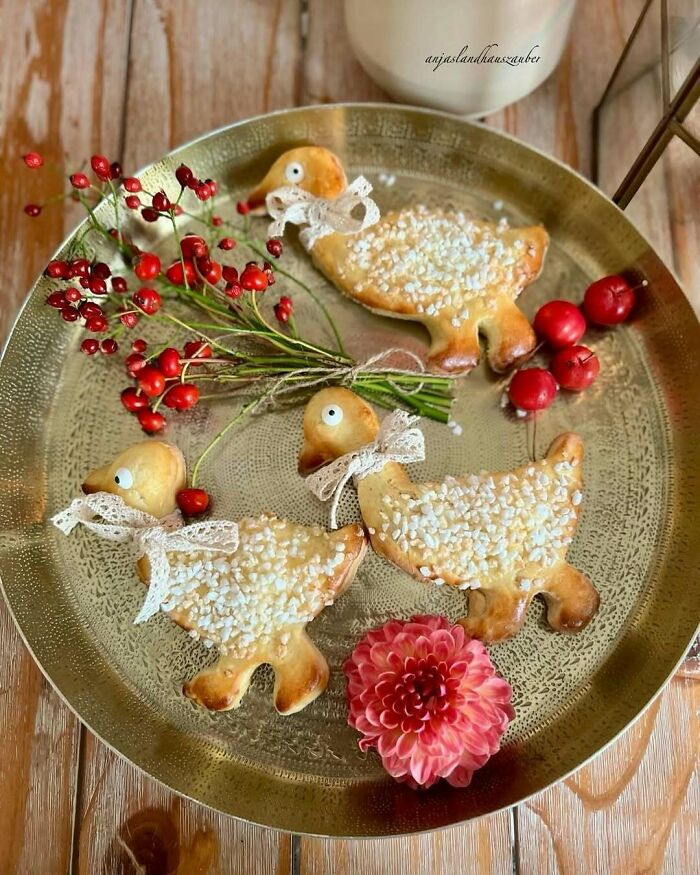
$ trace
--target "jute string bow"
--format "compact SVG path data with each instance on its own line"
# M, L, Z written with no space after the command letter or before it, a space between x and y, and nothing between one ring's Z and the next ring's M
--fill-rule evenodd
M162 603L167 600L170 575L168 551L188 552L202 550L234 553L239 543L237 523L219 520L183 526L179 510L160 519L130 507L119 496L103 491L74 499L69 507L52 517L51 522L66 535L80 523L103 539L119 542L132 542L138 552L138 557L147 556L150 566L150 582L146 598L134 622L142 623L158 612Z
M345 454L307 477L305 482L310 491L322 501L332 498L330 513L330 525L332 529L337 529L337 510L342 491L352 477L358 480L370 474L380 471L386 463L392 461L405 464L425 460L425 444L423 432L414 424L418 421L418 416L413 416L402 410L395 410L384 419L375 440L353 452Z
M359 176L335 199L320 198L297 186L289 186L271 191L266 198L266 208L272 219L268 231L270 237L282 237L286 224L307 225L300 233L300 239L307 252L321 238L336 232L343 234L355 234L376 223L381 216L376 203L369 196L373 186L363 176ZM365 210L361 219L354 218L351 213L360 204Z

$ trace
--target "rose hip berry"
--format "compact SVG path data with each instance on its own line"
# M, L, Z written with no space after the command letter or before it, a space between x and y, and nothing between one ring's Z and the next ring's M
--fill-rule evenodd
M282 241L278 238L269 238L266 243L266 248L269 254L275 258L280 258L282 254L283 250L283 245Z
M604 277L588 286L584 295L583 308L586 315L593 324L605 326L619 324L628 318L635 302L635 291L623 277L618 275Z
M138 195L130 195L125 198L125 203L128 208L132 210L138 209L141 205L140 199Z
M193 234L187 234L180 240L180 247L182 254L185 258L201 258L208 254L208 247L205 240L201 236Z
M80 348L83 353L87 355L94 355L99 350L100 344L98 340L94 338L85 338L82 342Z
M33 218L37 217L41 214L42 210L41 206L37 204L27 204L24 208L25 214Z
M512 379L508 389L509 399L514 406L522 410L535 411L544 409L551 405L556 395L557 384L553 376L549 371L542 368L529 368L518 371Z
M127 411L134 412L148 408L149 404L149 400L147 396L138 392L134 387L128 387L121 392L121 402Z
M90 187L90 182L88 177L83 173L75 173L70 175L69 179L73 187L77 190L82 190L86 189Z
M214 285L222 278L222 268L221 264L207 257L197 260L197 266L198 272L206 281L212 285Z
M127 312L125 313L121 313L119 317L121 323L128 329L132 329L138 324L139 318L138 314L131 312Z
M87 318L86 325L87 330L95 333L99 333L107 330L108 326L108 321L104 316L98 315Z
M149 434L153 434L162 430L166 423L165 417L161 414L147 409L142 409L137 412L137 418L143 430Z
M600 370L600 365L597 355L586 346L578 345L561 350L554 356L550 364L551 371L561 388L571 391L581 391L591 385L596 379Z
M179 259L173 262L166 270L166 277L173 285L185 286L184 277L186 277L188 286L192 287L199 284L199 280L195 269L194 262L188 258L184 258L184 273L182 261Z
M158 292L153 289L144 287L133 293L132 298L133 303L143 312L147 315L153 315L160 309L161 303L161 298Z
M188 409L196 405L199 399L199 390L196 385L189 383L178 383L171 388L165 395L163 403L169 408L181 411Z
M65 294L60 291L55 291L47 296L46 303L50 306L56 309L62 309L66 305L66 301Z
M111 275L111 270L107 264L103 262L97 262L92 266L91 273L92 275L103 279L108 279Z
M117 341L112 338L105 338L101 343L101 352L106 355L111 355L117 352L119 347Z
M102 155L93 155L91 158L91 165L92 169L99 179L103 181L111 180L110 163L106 157Z
M247 215L250 211L250 207L247 201L239 201L236 206L236 209L239 215L243 215L243 216Z
M538 310L533 323L534 329L538 337L556 349L578 343L586 329L586 320L578 307L568 301L560 300L554 300L545 304Z
M24 162L27 167L31 169L37 169L44 165L44 160L41 154L37 152L28 152L22 156Z
M145 222L155 222L159 219L160 215L156 210L147 207L141 210L141 215Z
M60 310L61 316L65 322L74 322L78 320L80 314L77 308L67 305Z
M224 291L227 296L233 299L241 297L243 290L239 282L228 282L225 287Z
M110 177L113 181L119 179L122 175L122 168L119 162L115 161L110 164Z
M125 358L125 364L127 372L130 376L135 377L146 365L145 357L140 352L133 352ZM134 345L132 344L132 349Z
M51 260L48 264L45 270L45 275L52 278L67 278L69 269L68 265L65 261L57 260Z
M128 289L127 283L125 278L117 276L111 278L111 285L114 292L121 294L125 293Z
M77 288L71 287L65 290L65 298L67 302L74 303L78 303L83 298L80 292Z
M127 192L136 194L142 191L142 185L139 179L134 177L128 177L123 180L123 186Z
M158 276L161 270L161 261L154 253L144 252L139 255L134 264L133 269L134 273L140 280L145 281L151 280Z
M264 291L269 285L268 279L264 272L259 267L253 263L247 264L240 277L240 283L243 289L250 291Z
M235 248L236 242L233 238L229 237L223 237L218 243L218 248L224 251L229 251Z
M187 516L195 516L204 513L209 506L210 501L210 497L206 491L195 488L186 488L177 493L176 500L181 512Z
M165 378L161 371L154 367L147 365L139 371L137 376L139 388L149 397L154 397L160 395L165 388Z
M132 342L132 350L137 353L142 354L147 350L147 344L145 340L140 337Z
M193 175L191 169L182 163L176 170L175 173L176 178L179 183L183 188L187 186L192 179Z
M152 205L154 209L164 213L171 209L171 203L165 192L161 190L152 196Z
M212 354L211 346L203 341L196 340L185 343L183 353L183 357L186 359L192 359L197 358L204 359L211 358Z
M179 376L182 370L179 353L177 349L170 347L162 351L158 358L158 367L166 378L173 378Z

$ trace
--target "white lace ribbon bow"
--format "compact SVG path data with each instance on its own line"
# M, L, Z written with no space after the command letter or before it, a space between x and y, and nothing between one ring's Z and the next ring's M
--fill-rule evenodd
M150 567L150 581L146 598L134 622L142 623L158 612L162 603L167 600L170 575L168 551L188 551L208 550L232 553L237 549L239 541L237 523L219 520L183 525L179 510L160 519L130 507L118 496L104 491L74 499L69 507L52 517L51 522L66 535L80 524L104 539L119 542L133 542L139 557L147 556Z
M330 523L332 530L337 528L337 510L342 491L352 477L358 480L370 474L380 471L387 462L408 463L425 460L425 442L423 433L415 424L420 417L413 416L402 410L395 410L384 419L375 440L357 450L342 456L307 477L305 481L311 492L323 501L333 498L330 510Z
M318 197L297 186L290 186L277 189L269 193L266 198L266 208L272 219L268 231L270 237L282 237L286 224L307 225L300 233L300 239L307 252L321 238L336 232L343 234L355 234L376 223L380 217L378 206L369 196L373 185L365 178L359 175L337 198L329 199ZM354 218L351 213L360 204L365 210L361 219Z

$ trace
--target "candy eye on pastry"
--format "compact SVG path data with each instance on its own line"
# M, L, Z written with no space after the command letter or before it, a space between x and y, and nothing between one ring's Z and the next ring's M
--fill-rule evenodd
M301 163L297 162L290 162L285 168L285 177L288 182L297 184L303 181L304 177L304 169Z
M324 424L330 426L337 426L343 419L343 411L341 407L337 405L328 405L322 409L321 417Z
M116 485L123 489L130 489L134 482L132 473L129 469L122 467L117 469L114 476L114 481Z

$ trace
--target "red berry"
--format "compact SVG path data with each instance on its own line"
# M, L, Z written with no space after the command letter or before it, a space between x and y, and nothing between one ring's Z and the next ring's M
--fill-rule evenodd
M553 375L561 387L570 391L580 391L591 385L596 379L600 370L600 364L597 356L587 346L579 345L563 349L556 353L551 362L550 367Z
M264 291L269 284L267 276L258 266L253 263L247 264L240 277L240 283L243 289L250 291Z
M583 306L584 312L590 321L598 325L612 325L621 323L627 319L633 307L635 299L635 291L622 276L614 275L605 277L588 286L584 295Z
M183 357L186 359L192 359L196 358L205 359L212 357L212 351L210 345L203 341L197 340L193 340L184 344Z
M110 177L113 181L119 179L122 175L122 168L119 162L115 161L110 164Z
M103 354L107 355L111 355L117 352L119 347L117 341L112 338L107 338L102 341L101 346L101 350Z
M167 407L181 411L188 409L196 405L199 399L199 390L196 385L189 383L177 383L167 393L164 398L164 403Z
M141 215L145 222L156 222L158 219L160 214L155 210L151 208L147 207L141 210Z
M161 298L158 292L153 289L144 287L133 293L131 298L134 304L143 312L147 315L153 315L160 309L161 303Z
M183 188L187 186L192 179L193 175L191 169L182 163L176 170L175 173L176 178L179 183Z
M287 296L281 296L279 302L280 305L286 308L291 312L293 309L293 302L291 298Z
M167 212L171 207L171 203L165 192L161 190L152 196L152 204L153 208L161 212Z
M55 291L48 295L46 302L49 306L60 310L64 308L66 304L66 299L64 293L61 291Z
M65 298L67 302L73 303L77 303L82 300L82 296L78 288L70 287L65 290Z
M218 244L218 248L225 251L229 251L235 248L236 242L233 238L229 237L225 237L220 240Z
M82 288L87 289L89 289L90 285L90 278L85 276L81 276L79 279L79 284Z
M128 289L127 283L125 278L117 276L111 278L111 285L114 292L121 294L125 293Z
M97 315L87 318L86 325L86 329L92 332L99 333L107 330L108 326L108 320L103 316Z
M204 513L208 508L210 501L210 496L203 490L195 488L186 488L177 493L176 498L179 509L187 516L195 516Z
M149 404L149 400L147 396L138 392L134 387L127 387L121 393L121 402L128 412L136 412L148 408Z
M133 210L138 209L141 205L140 198L136 195L130 195L125 198L125 203L128 208Z
M45 275L54 278L68 278L69 268L67 262L57 260L50 261L45 270Z
M27 204L24 208L24 213L31 217L37 217L41 214L42 208L39 204Z
M67 305L60 310L61 316L66 322L74 322L78 320L80 314L77 308Z
M79 310L81 317L87 320L96 317L104 318L104 313L101 307L92 301L82 301L79 307Z
M37 152L29 152L22 156L24 162L27 167L31 169L36 169L40 167L44 164L44 160L41 154Z
M234 299L238 298L243 294L243 290L240 283L234 281L226 284L224 291L227 296Z
M201 181L193 174L187 184L188 189L194 191L200 183Z
M207 257L197 260L197 266L199 274L210 284L214 285L222 278L222 269L221 264Z
M212 196L216 195L218 190L218 185L216 181L210 178L205 179L205 184L209 185L211 192ZM220 220L218 223L213 221L213 224L220 224Z
M154 367L147 365L138 372L137 378L139 387L144 393L150 397L154 397L160 395L165 388L165 378L161 371Z
M96 262L91 269L91 275L99 277L105 280L111 276L111 270L107 264L103 262Z
M575 344L581 339L586 329L586 321L580 310L572 303L562 300L553 300L543 305L537 312L533 324L536 333L541 340L546 341L553 349L561 348Z
M241 215L247 215L250 211L250 207L247 201L239 201L236 206L237 212Z
M133 352L125 358L125 364L128 375L135 377L146 365L146 358L139 352ZM133 347L138 341L131 345Z
M212 191L210 185L205 182L200 182L197 186L195 190L195 194L199 200L204 201L208 200L212 195Z
M180 355L177 349L170 347L163 350L158 357L158 365L161 371L166 378L173 378L180 375L182 368L180 362Z
M269 238L266 243L266 247L269 254L278 259L282 254L283 250L283 245L282 241L278 238Z
M134 264L133 270L136 276L143 281L147 281L153 279L158 276L161 270L161 261L154 253L144 252L139 255Z
M273 308L275 317L279 322L284 323L288 323L291 313L288 309L282 306L281 303L277 303Z
M87 176L83 173L73 173L69 178L72 186L77 190L82 190L90 187L90 182Z
M88 286L91 292L96 295L101 295L106 294L107 290L105 280L97 276L94 276L89 279Z
M91 158L91 166L96 175L103 181L107 181L111 178L110 169L110 164L107 158L102 155L93 155Z
M216 227L220 227L223 223L223 217L216 215L211 216L211 222L212 226ZM214 195L216 194L216 190L212 189ZM210 183L210 188L212 187L212 183Z
M523 410L533 411L544 409L552 404L557 390L557 383L550 372L542 368L529 368L517 371L508 387L508 393L510 400L514 406Z
M137 418L143 430L150 434L156 433L162 430L166 423L165 417L160 413L151 411L150 409L142 409L137 412Z
M80 348L83 353L87 355L94 355L98 350L100 345L98 340L94 338L85 338L82 342Z
M193 234L187 234L180 240L180 248L182 253L185 258L198 258L208 254L208 248L206 242L201 236Z
M128 177L123 180L123 183L125 190L131 193L138 193L142 191L142 185L139 179L134 177Z
M76 259L70 263L70 272L71 276L86 277L90 270L90 262L86 259Z
M166 277L173 285L184 286L184 278L186 275L188 287L197 286L199 282L193 261L188 258L184 258L184 274L182 262L179 259L173 262L166 270Z
M227 265L222 267L222 275L224 280L228 283L237 282L239 278L238 272L236 268L232 266Z
M147 344L145 340L140 338L133 341L132 346L132 350L140 354L145 352L147 349Z
M122 313L119 317L121 323L128 329L132 329L138 324L139 318L138 314L131 312L125 312L127 313Z

